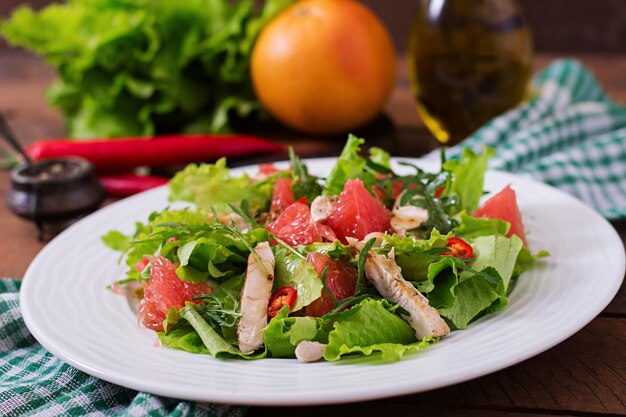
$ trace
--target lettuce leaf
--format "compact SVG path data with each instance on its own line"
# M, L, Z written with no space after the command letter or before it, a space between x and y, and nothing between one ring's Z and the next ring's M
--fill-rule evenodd
M506 236L510 228L510 224L507 222L499 219L489 218L479 218L469 215L466 211L462 211L458 217L460 221L458 226L454 228L454 235L464 239L473 239L477 237L484 236L498 235L499 236Z
M170 201L187 201L195 203L199 208L207 210L213 208L219 212L231 212L229 204L239 204L245 199L249 205L252 212L269 206L276 176L269 177L265 180L252 184L249 177L245 175L234 177L230 175L230 171L226 166L226 158L221 158L213 164L189 165L183 170L177 173L169 183L170 193L169 197Z
M11 45L24 47L44 57L57 70L58 80L48 91L48 101L63 113L70 137L78 138L146 135L176 131L195 132L220 132L230 130L233 121L251 115L265 115L253 91L250 76L250 57L255 40L266 23L294 0L268 0L259 5L251 0L232 2L225 0L186 0L182 2L167 0L69 0L62 4L52 4L40 11L23 6L16 8L10 19L0 23L0 33Z
M209 352L199 335L192 326L181 326L169 332L157 332L160 341L165 346L175 349L187 351L193 353L208 354Z
M126 235L118 231L113 230L101 237L103 243L113 250L124 252L126 256L125 262L129 269L127 274L129 279L140 280L149 272L148 268L143 275L137 272L134 267L137 262L146 255L151 255L167 253L178 244L171 242L167 242L166 239L151 239L151 235L156 232L166 230L167 227L160 226L166 223L181 223L191 225L200 225L213 222L210 217L205 213L191 209L175 210L169 210L167 209L160 212L153 212L146 223L136 222L135 226L135 230L132 234Z
M429 239L416 239L409 236L400 238L397 234L384 236L382 246L390 248L395 248L395 261L401 268L403 277L407 280L412 281L421 281L427 279L428 268L432 261L432 256L427 256L420 253L435 248L444 248L451 234L441 235L437 229L433 229L430 235Z
M452 258L444 258L430 265L428 272L428 280L424 286L420 286L420 290L426 292L431 305L457 329L464 329L473 320L488 312L494 311L502 308L507 305L507 293L518 257L522 247L521 239L516 236L509 238L502 236L493 235L479 237L470 242L474 249L474 259L470 265L473 271L465 270L460 270Z
M489 159L495 156L495 151L491 148L485 146L482 155L477 155L469 148L464 148L461 160L451 160L444 163L443 168L447 171L453 173L453 179L447 192L456 195L459 199L459 210L465 210L469 213L474 212L478 206L480 198L483 194L485 172L487 171Z
M498 292L503 295L506 294L518 257L523 245L521 239L516 235L512 235L510 239L503 236L491 235L493 236L482 236L475 239L471 242L474 252L474 261L471 263L473 268L480 271L487 267L493 267L498 273L502 281L503 288L499 288ZM461 275L461 279L465 276L466 272Z
M393 361L400 360L405 354L421 350L433 343L434 339L425 339L421 341L417 341L414 331L408 323L394 313L398 306L392 304L385 300L366 299L352 308L357 310L354 314L347 315L334 323L333 329L328 336L329 341L324 353L324 359L331 361L337 360L346 354L357 353L365 355L370 355L375 352L380 352L384 361Z
M504 307L507 302L506 295L494 288L494 281L497 283L495 287L502 288L503 286L497 282L501 280L494 268L488 268L481 274L471 275L453 287L453 291L454 301L452 305L437 308L439 313L449 321L455 329L465 329L470 322L485 313L499 309ZM431 293L428 298L431 299ZM433 304L437 304L436 300Z
M288 285L294 287L297 291L297 296L295 305L292 311L297 311L308 305L320 297L323 286L321 280L317 275L312 265L307 262L305 258L298 256L283 246L274 246L273 249L275 260L275 268L273 290Z
M289 309L286 305L270 322L264 331L264 341L267 349L273 357L295 357L295 349L300 342L306 340L327 343L328 339L328 333L324 328L324 323L321 318L309 317L288 317Z
M193 303L189 303L181 309L181 315L197 333L207 350L209 354L219 359L224 359L234 357L238 357L246 359L257 359L265 357L267 352L265 349L257 353L242 353L239 348L229 343L214 329L209 325L195 309Z
M367 161L360 154L361 147L366 141L351 134L350 134L346 143L341 153L326 180L325 187L323 193L325 195L335 195L341 193L346 182L350 179L359 177L365 168Z
M542 250L534 254L526 247L523 247L520 251L513 270L513 277L517 276L529 269L532 265L540 259L550 256L550 254L548 251Z

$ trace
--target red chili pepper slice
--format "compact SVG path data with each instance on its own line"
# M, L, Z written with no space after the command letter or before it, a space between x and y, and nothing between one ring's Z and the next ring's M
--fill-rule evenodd
M445 190L445 186L441 186L436 189L434 195L435 198L440 198Z
M471 258L473 255L473 247L463 240L457 237L453 237L449 238L446 247L452 249L448 252L441 253L444 255L450 255L459 258Z
M274 292L268 304L268 316L271 318L275 317L278 313L285 305L289 305L289 309L293 309L297 296L297 291L294 287L290 286L283 286Z
M304 204L308 204L307 197L305 196L306 197L302 197L296 201L299 203Z

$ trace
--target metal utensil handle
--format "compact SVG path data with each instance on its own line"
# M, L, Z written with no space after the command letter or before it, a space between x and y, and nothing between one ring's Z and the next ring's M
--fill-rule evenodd
M10 128L3 113L0 113L0 133L19 154L21 154L25 161L28 165L32 164L32 160L25 151Z

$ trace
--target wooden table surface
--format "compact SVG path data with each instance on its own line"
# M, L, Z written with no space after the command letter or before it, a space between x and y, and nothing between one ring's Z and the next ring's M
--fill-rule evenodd
M623 284L619 293L608 307L595 319L575 335L548 351L512 367L478 379L434 391L376 401L325 407L251 408L249 416L299 415L304 416L332 415L353 416L411 416L415 415L503 417L512 416L609 416L626 415L626 290ZM1 51L0 56L0 111L8 115L9 122L25 144L41 138L63 137L61 116L47 106L43 97L44 88L54 79L54 73L39 60L20 51ZM398 83L386 110L386 115L365 129L364 134L396 155L418 156L436 146L415 112L403 62L400 57ZM4 204L0 204L0 277L21 277L31 261L44 244L37 241L34 226L12 214ZM592 69L609 94L619 102L626 103L626 56L585 54L577 57ZM298 135L290 132L273 129L269 133L294 146L298 152L306 156L336 155L343 142L343 138L326 140ZM0 171L0 196L5 197L9 184L8 171ZM536 67L541 68L556 56L542 54L537 57ZM613 223L622 238L626 242L626 221ZM236 161L240 164L252 161Z

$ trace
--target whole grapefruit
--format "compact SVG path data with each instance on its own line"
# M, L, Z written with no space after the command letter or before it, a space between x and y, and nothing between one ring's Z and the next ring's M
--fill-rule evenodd
M262 31L254 47L251 60L251 76L256 94L266 109L284 124L301 131L314 134L331 134L342 133L366 123L380 111L387 101L395 80L395 54L393 44L387 30L376 16L365 6L353 0L301 0L287 8L273 19Z

